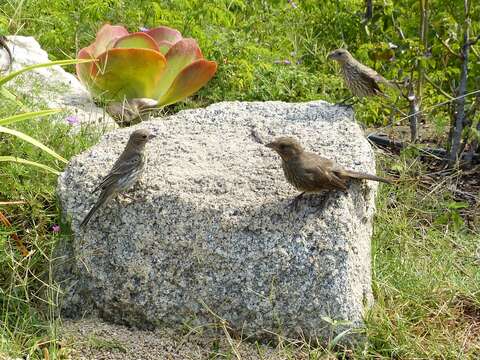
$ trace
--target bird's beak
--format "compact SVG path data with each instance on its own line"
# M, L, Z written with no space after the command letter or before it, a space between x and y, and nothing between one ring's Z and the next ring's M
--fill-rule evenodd
M327 60L331 60L333 57L333 52L332 52L328 54L327 59Z
M264 145L269 148L275 149L275 143L273 142L271 142Z
M148 138L150 140L157 137L156 136L155 134L154 134L150 134Z

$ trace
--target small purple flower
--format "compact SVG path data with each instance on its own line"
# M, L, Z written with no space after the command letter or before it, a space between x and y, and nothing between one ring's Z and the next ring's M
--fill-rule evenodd
M146 27L140 27L139 30L141 32L146 32L150 30Z
M66 117L66 121L71 125L74 125L79 123L79 121L78 117L77 117L73 115Z
M289 4L290 4L292 8L296 9L298 7L296 3L292 0L287 0Z
M285 60L276 60L275 59L274 64L291 65L291 61L287 59L283 59Z
M59 233L60 231L60 226L58 224L54 224L51 229L53 233Z

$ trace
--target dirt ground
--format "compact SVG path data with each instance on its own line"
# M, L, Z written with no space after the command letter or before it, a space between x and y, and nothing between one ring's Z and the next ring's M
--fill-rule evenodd
M68 351L69 358L73 360L162 360L217 359L235 359L250 360L259 359L266 360L303 359L302 353L298 348L293 356L291 347L280 346L276 348L251 342L238 340L227 337L222 331L215 333L201 329L190 330L186 329L183 334L176 332L165 330L146 331L134 329L119 325L109 324L97 319L86 319L74 321L64 321L61 330L62 343Z

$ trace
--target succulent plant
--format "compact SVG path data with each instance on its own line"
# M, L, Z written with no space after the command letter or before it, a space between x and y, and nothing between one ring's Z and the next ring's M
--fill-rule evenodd
M95 59L95 62L77 64L76 71L81 81L90 91L94 97L99 98L108 103L120 104L126 101L133 104L145 105L149 107L169 105L179 101L191 95L197 91L211 79L216 72L217 66L215 62L205 60L195 39L183 38L180 32L174 29L163 26L140 32L130 33L122 26L105 24L97 33L95 41L90 45L80 50L78 54L79 59Z

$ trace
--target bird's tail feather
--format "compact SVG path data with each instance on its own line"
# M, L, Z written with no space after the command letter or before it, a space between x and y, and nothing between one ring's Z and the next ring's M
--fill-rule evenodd
M342 171L341 175L351 177L351 178L362 179L370 180L390 184L392 184L392 181L388 179L384 178L378 176L365 173L352 171L350 170L342 170Z
M80 226L80 228L83 228L87 225L91 218L99 207L100 206L99 204L95 204L85 217L81 223Z
M111 194L103 193L102 192L99 198L95 204L88 213L82 222L81 221L80 228L86 227L85 226L87 225L91 218L98 209L111 197Z

